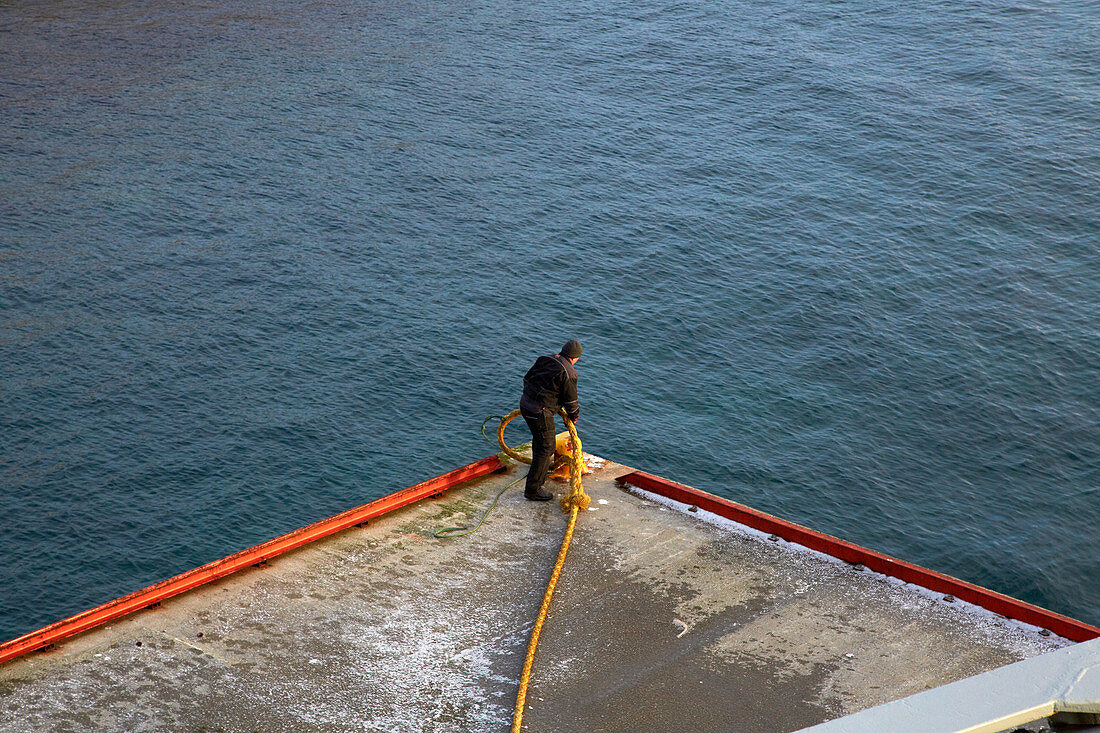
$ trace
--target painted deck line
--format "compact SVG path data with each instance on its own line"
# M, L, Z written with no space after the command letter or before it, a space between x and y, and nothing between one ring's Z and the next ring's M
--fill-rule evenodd
M8 641L0 645L0 664L102 625L241 570L413 503L438 494L457 485L504 469L505 465L497 455L492 455L370 502L207 564Z
M779 518L695 488L640 471L621 476L619 481L713 513L757 530L773 534L784 539L850 563L860 563L872 570L939 593L947 594L1012 619L1043 628L1072 641L1083 642L1100 637L1100 628L953 577L915 565Z

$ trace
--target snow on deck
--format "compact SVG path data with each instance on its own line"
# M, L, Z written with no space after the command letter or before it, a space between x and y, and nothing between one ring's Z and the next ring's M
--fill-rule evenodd
M567 521L555 503L526 502L519 483L507 492L477 534L436 540L434 529L475 521L499 490L526 470L513 464L507 472L480 479L307 547L67 642L53 650L0 666L0 729L7 731L76 730L507 731L526 644ZM838 561L657 497L620 488L615 479L631 469L592 457L585 485L594 503L581 517L536 658L524 728L531 731L795 730L1065 646L1066 640Z

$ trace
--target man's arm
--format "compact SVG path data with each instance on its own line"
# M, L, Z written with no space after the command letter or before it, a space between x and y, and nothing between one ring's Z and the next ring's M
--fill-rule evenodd
M570 377L568 373L565 373L560 395L560 402L563 408L572 422L576 422L579 418L579 399L576 386L576 381Z

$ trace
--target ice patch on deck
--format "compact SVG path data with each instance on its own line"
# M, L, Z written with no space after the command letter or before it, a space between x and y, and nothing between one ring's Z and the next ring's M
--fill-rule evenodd
M955 598L949 600L941 593L864 567L858 572L862 577L885 584L899 592L897 599L901 608L913 608L917 598L948 613L956 613L980 624L983 635L998 632L1005 634L1013 649L1026 656L1072 645L1074 642L1039 627L1006 617L974 604ZM841 568L852 569L853 565L835 557L745 525L700 508L633 486L628 486L626 490L642 499L683 514L726 531L760 541L792 553L810 558Z
M604 468L607 463L606 459L588 453L584 453L583 458L586 468L593 470L598 470Z

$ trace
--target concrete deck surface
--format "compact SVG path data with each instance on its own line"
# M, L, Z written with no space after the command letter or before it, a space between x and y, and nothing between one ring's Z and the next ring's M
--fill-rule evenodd
M527 469L513 464L508 472L480 479L297 551L64 643L57 648L0 666L0 731L508 731L525 647L567 521L556 504L523 501L521 482L507 492L478 533L455 539L434 539L433 529L476 520L497 492ZM630 493L614 481L629 469L596 459L598 470L584 479L593 507L583 514L543 633L524 719L528 731L792 731L1068 645L1064 640L809 552Z

